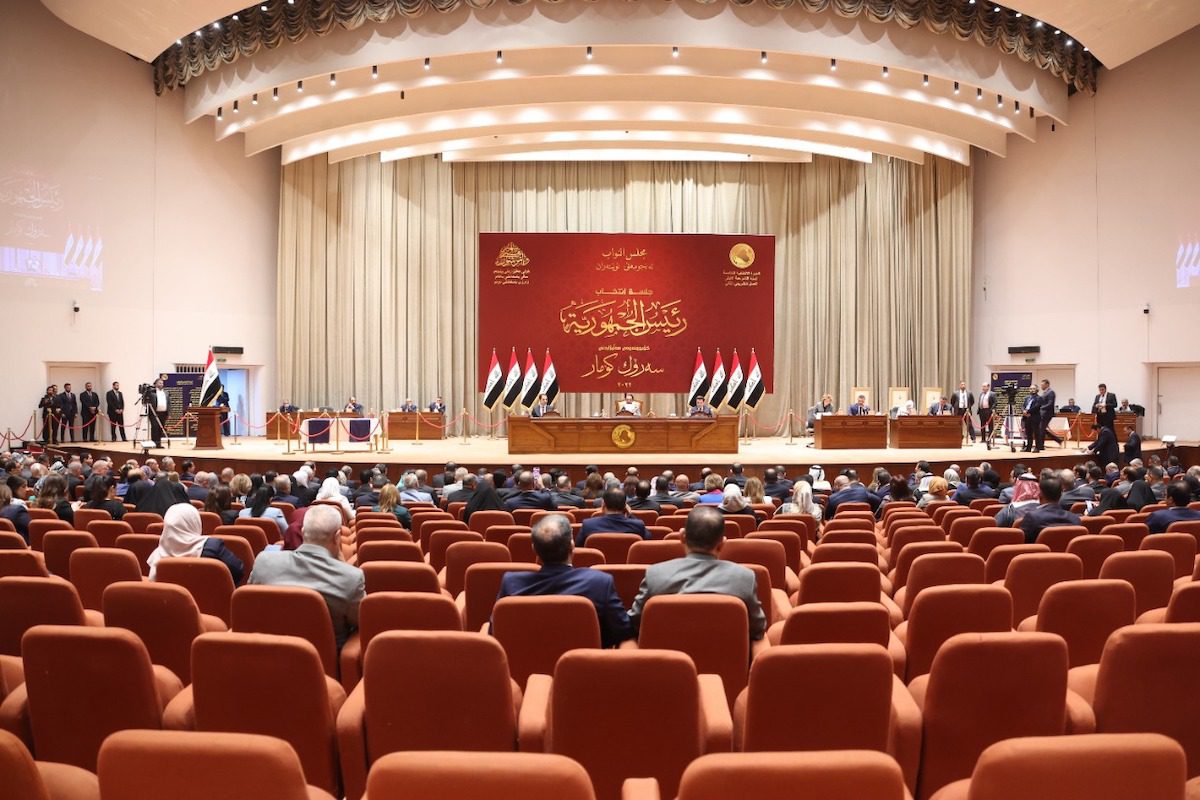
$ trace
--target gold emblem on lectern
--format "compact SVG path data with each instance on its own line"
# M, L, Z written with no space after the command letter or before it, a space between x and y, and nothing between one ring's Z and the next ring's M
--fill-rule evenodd
M752 247L746 243L738 243L733 246L730 251L729 256L730 261L733 266L739 269L745 269L752 265L755 259L755 253Z
M510 242L501 248L495 260L495 266L503 268L523 267L528 265L531 261L515 242Z
M612 432L611 437L614 444L621 449L627 449L633 446L636 439L636 433L630 425L626 424L616 425Z

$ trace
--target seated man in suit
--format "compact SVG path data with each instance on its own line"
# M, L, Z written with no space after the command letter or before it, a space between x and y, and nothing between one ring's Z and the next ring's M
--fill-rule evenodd
M558 475L553 489L551 492L551 499L556 507L570 506L580 508L585 507L586 501L580 496L573 491L570 478L567 474L563 473Z
M402 477L402 490L400 494L402 502L420 502L429 503L433 502L431 494L425 491L420 491L420 482L416 473L412 472L407 472Z
M354 414L358 416L362 416L364 410L362 404L358 403L355 397L351 396L348 401L343 410L343 413Z
M1042 530L1049 527L1080 525L1080 518L1059 505L1063 490L1060 474L1050 470L1045 470L1039 479L1039 505L1029 510L1022 518L1021 527L1027 544L1033 544Z
M871 408L866 402L866 395L861 393L857 396L855 404L854 403L849 409L849 414L854 416L865 415L869 415L871 412Z
M531 417L541 417L550 412L556 412L555 406L551 404L545 394L539 394L536 402L531 411Z
M437 396L428 406L428 411L436 413L446 413L446 407L441 396Z
M1074 398L1069 398L1067 404L1060 406L1059 411L1063 413L1080 413L1081 410Z
M840 504L846 502L865 502L869 504L872 511L877 511L881 501L880 497L868 491L858 480L856 470L846 469L834 480L833 491L828 500L824 514L825 519L833 519Z
M1166 532L1171 523L1178 521L1189 521L1200 520L1200 510L1187 508L1190 502L1191 494L1188 484L1182 481L1175 481L1167 486L1165 501L1167 508L1152 512L1147 520L1150 535Z
M780 480L779 472L777 468L770 467L764 470L764 496L783 502L790 496L793 484L785 478Z
M505 499L505 507L510 512L519 508L529 508L554 511L556 507L550 493L542 490L539 482L530 470L522 470L517 477L517 492Z
M955 499L960 505L969 506L972 501L978 499L991 499L997 496L996 490L982 482L982 471L977 467L970 467L965 471L965 484L960 484L956 491Z
M684 531L684 541L687 552L686 556L655 564L648 567L629 615L634 631L638 630L645 605L653 596L672 594L724 594L733 596L745 602L748 614L750 639L754 642L763 638L766 626L766 617L758 599L754 572L739 564L719 560L717 556L724 541L724 517L717 508L698 507L689 512Z
M635 533L643 539L649 539L649 534L644 523L635 516L629 513L626 494L623 490L616 488L606 490L603 496L603 513L599 516L590 517L584 520L576 540L576 546L586 546L586 539L593 533Z
M400 412L409 413L414 413L418 411L418 408L411 398L405 398L399 409Z
M1077 479L1075 471L1065 469L1060 471L1060 479L1063 485L1063 492L1058 505L1070 511L1072 505L1077 502L1094 502L1098 497L1094 486L1085 480L1081 484Z
M197 500L203 502L207 499L210 489L210 478L216 478L205 471L201 471L196 473L195 477L191 486L186 487L186 492L189 500Z
M462 478L461 487L446 494L447 503L462 502L467 502L473 497L477 489L479 477L473 473L468 473Z
M818 415L832 414L836 413L836 407L834 406L832 396L828 394L824 394L821 398L820 402L809 409L806 419L806 426L809 430L813 429Z
M635 416L642 416L642 407L641 402L635 399L632 393L626 393L622 399L617 405L617 414L629 414Z
M628 503L630 509L635 510L651 510L657 512L661 510L658 500L650 499L651 489L651 485L649 481L643 479L636 482L635 495Z
M939 401L930 406L928 416L940 416L949 415L953 412L947 396L941 396Z
M703 395L696 397L696 403L689 410L688 417L706 417L710 418L714 416L714 410L709 404L707 398Z
M342 520L338 510L328 506L312 506L306 510L302 525L303 543L294 551L264 551L257 556L248 584L285 586L314 589L325 599L332 620L336 642L339 650L357 626L359 607L365 595L365 584L362 570L341 561L340 531Z
M571 565L571 556L574 549L570 519L561 513L539 519L532 529L533 549L543 565L538 572L510 572L503 577L497 600L511 596L577 595L590 600L595 607L600 625L602 648L614 647L633 636L627 613L616 590L613 576L598 570L575 568Z
M279 407L279 413L285 414L296 413L300 410L297 406L290 401L285 399Z

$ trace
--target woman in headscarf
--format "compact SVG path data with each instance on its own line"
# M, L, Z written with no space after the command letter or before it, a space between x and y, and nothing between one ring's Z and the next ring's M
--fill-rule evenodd
M823 510L819 503L814 502L813 489L810 482L803 480L797 480L793 487L791 500L781 506L776 515L795 514L805 514L812 517L819 524L822 518Z
M1013 500L996 514L996 527L1012 527L1013 523L1021 518L1031 509L1039 505L1040 492L1039 483L1036 477L1031 473L1027 473L1018 477L1014 486Z
M281 510L271 506L271 500L274 492L270 486L262 485L250 495L248 506L238 513L239 519L248 517L270 519L274 521L279 528L281 535L287 530L288 524Z
M929 481L927 489L917 504L918 508L923 509L932 502L948 500L949 485L946 479L942 477L934 477Z
M198 511L187 502L170 506L164 517L164 526L158 547L147 557L150 580L155 580L157 563L164 558L187 557L217 558L229 569L235 586L241 583L244 567L243 562L227 549L220 539L203 536L201 519Z
M1158 502L1154 494L1151 486L1144 480L1135 480L1125 495L1125 507L1140 511L1144 506Z
M724 487L722 500L718 507L723 515L745 515L753 518L757 529L757 516L744 497L739 486L733 482Z
M464 509L462 520L469 523L470 515L477 511L490 510L505 510L504 504L491 480L484 480L479 483L477 490L468 501Z
M337 477L329 477L323 481L314 502L328 502L338 505L342 510L345 521L354 519L355 511L341 490L341 486Z
M155 482L152 488L142 496L135 509L138 512L155 513L164 516L169 508L177 504L191 504L186 492L181 484L171 482L164 477Z

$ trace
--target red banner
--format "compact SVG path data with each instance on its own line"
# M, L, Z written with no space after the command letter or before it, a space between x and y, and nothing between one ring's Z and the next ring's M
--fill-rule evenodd
M493 348L505 364L514 346L520 358L531 348L540 364L545 349L551 350L561 390L579 392L687 393L691 381L698 347L710 371L718 347L728 364L735 349L746 363L754 349L767 393L773 389L775 237L771 236L689 234L482 233L479 244L479 386L485 385Z

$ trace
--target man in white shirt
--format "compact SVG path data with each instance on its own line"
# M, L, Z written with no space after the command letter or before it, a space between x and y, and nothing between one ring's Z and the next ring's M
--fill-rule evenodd
M164 381L160 378L154 382L155 402L150 415L150 438L156 448L162 447L161 442L169 413L168 397L164 387Z
M984 382L981 386L978 402L978 411L980 422L980 435L985 443L990 443L994 426L992 417L996 401L996 395L992 390L989 382Z
M965 381L960 381L959 386L951 398L952 414L965 421L971 443L975 443L975 429L971 415L972 409L975 403L975 397L968 389Z

